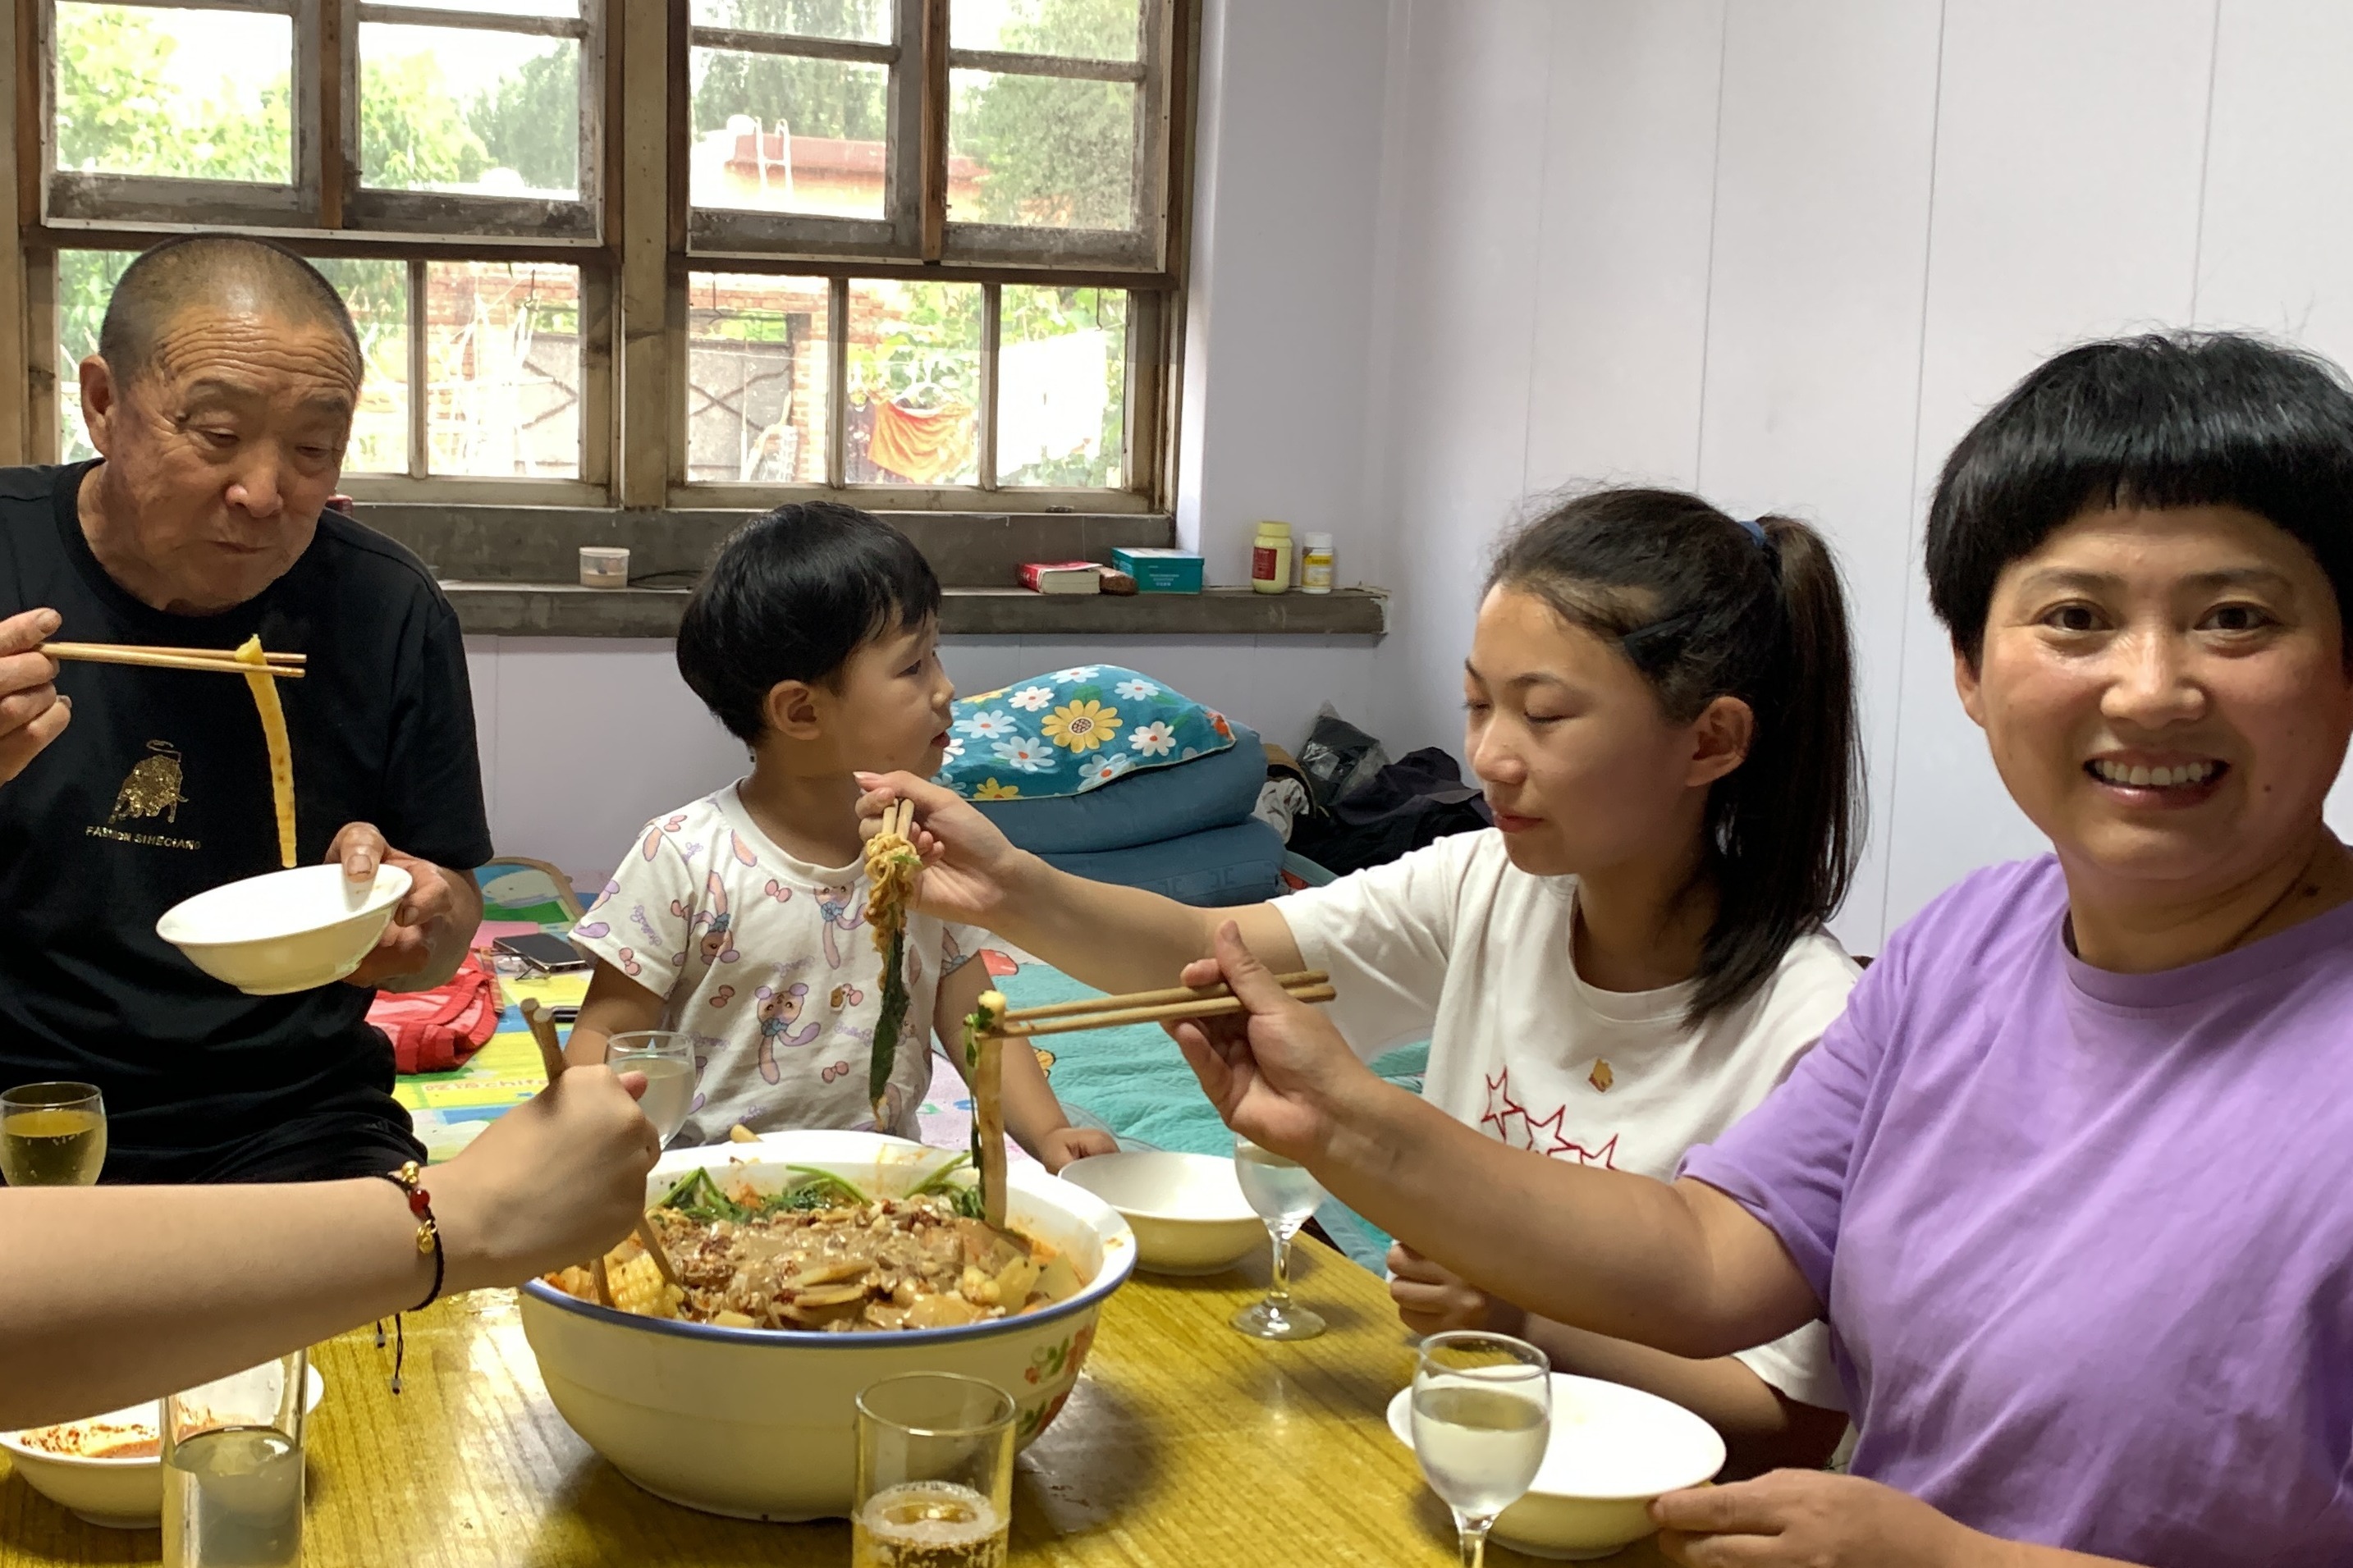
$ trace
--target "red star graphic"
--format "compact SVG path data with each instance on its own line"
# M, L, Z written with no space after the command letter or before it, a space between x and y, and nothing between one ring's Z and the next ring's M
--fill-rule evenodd
M1511 1096L1508 1067L1486 1080L1487 1109L1479 1124L1500 1141L1514 1147L1540 1152L1553 1157L1571 1157L1580 1164L1615 1170L1614 1153L1620 1138L1614 1132L1607 1142L1592 1150L1564 1135L1566 1105L1558 1106L1548 1117L1539 1120Z

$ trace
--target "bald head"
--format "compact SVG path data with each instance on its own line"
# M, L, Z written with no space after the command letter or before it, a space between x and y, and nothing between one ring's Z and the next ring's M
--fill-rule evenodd
M175 319L191 310L273 317L295 325L328 329L348 346L353 380L358 378L364 363L355 329L342 298L323 276L306 260L270 242L238 236L195 235L162 242L141 254L123 272L111 299L100 328L98 353L118 382L137 380L153 366L158 343Z

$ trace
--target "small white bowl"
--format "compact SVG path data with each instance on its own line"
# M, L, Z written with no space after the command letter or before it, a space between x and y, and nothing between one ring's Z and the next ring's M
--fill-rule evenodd
M1543 1465L1528 1492L1496 1519L1492 1538L1526 1554L1557 1560L1602 1558L1655 1532L1647 1507L1659 1495L1707 1482L1722 1468L1726 1454L1722 1437L1703 1418L1659 1396L1609 1382L1553 1373L1551 1434ZM1398 1440L1412 1447L1410 1387L1400 1391L1388 1406L1388 1424Z
M1072 1163L1060 1173L1060 1178L1090 1191L1125 1218L1137 1239L1139 1268L1158 1274L1190 1276L1218 1273L1270 1245L1266 1226L1240 1191L1231 1158L1180 1152L1139 1151L1093 1156Z
M26 1446L23 1432L0 1432L0 1450L5 1450L17 1473L36 1490L91 1524L110 1529L153 1530L160 1527L164 1489L160 1458L97 1458L58 1454ZM85 1419L115 1425L142 1425L153 1432L160 1419L160 1402L151 1402ZM306 1382L305 1411L315 1410L323 1396L324 1380L316 1366L310 1366ZM83 1423L67 1422L51 1426L76 1426Z
M354 971L377 942L412 881L406 870L381 865L371 886L349 884L339 866L331 863L275 872L225 884L174 905L156 923L157 934L182 951L199 969L250 995L272 995L312 989L337 982Z

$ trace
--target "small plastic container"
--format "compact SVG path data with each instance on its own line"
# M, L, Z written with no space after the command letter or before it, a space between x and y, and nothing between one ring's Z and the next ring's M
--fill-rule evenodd
M1289 523L1263 520L1258 525L1252 546L1251 585L1255 591L1263 594L1283 594L1291 588L1293 547Z
M1306 534L1301 557L1301 592L1311 595L1327 595L1332 592L1335 583L1335 559L1332 536L1329 532L1313 531Z
M582 586L597 589L619 589L628 587L629 580L629 551L625 547L580 547L579 553L579 580Z

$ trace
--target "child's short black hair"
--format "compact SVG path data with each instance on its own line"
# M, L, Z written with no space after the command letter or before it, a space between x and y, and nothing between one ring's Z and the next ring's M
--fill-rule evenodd
M2232 505L2264 518L2310 548L2336 591L2353 651L2353 391L2337 367L2315 354L2237 333L2178 331L2090 343L2063 353L2030 374L1965 436L1946 463L1929 514L1926 554L1931 604L1964 658L1977 663L1995 583L2004 566L2032 552L2053 531L2090 509Z
M765 727L765 706L770 689L786 679L814 683L834 679L855 650L873 639L936 619L942 605L941 588L926 560L904 534L871 514L838 502L788 504L753 520L730 537L689 601L677 636L676 657L682 678L728 730L748 743L756 742Z

